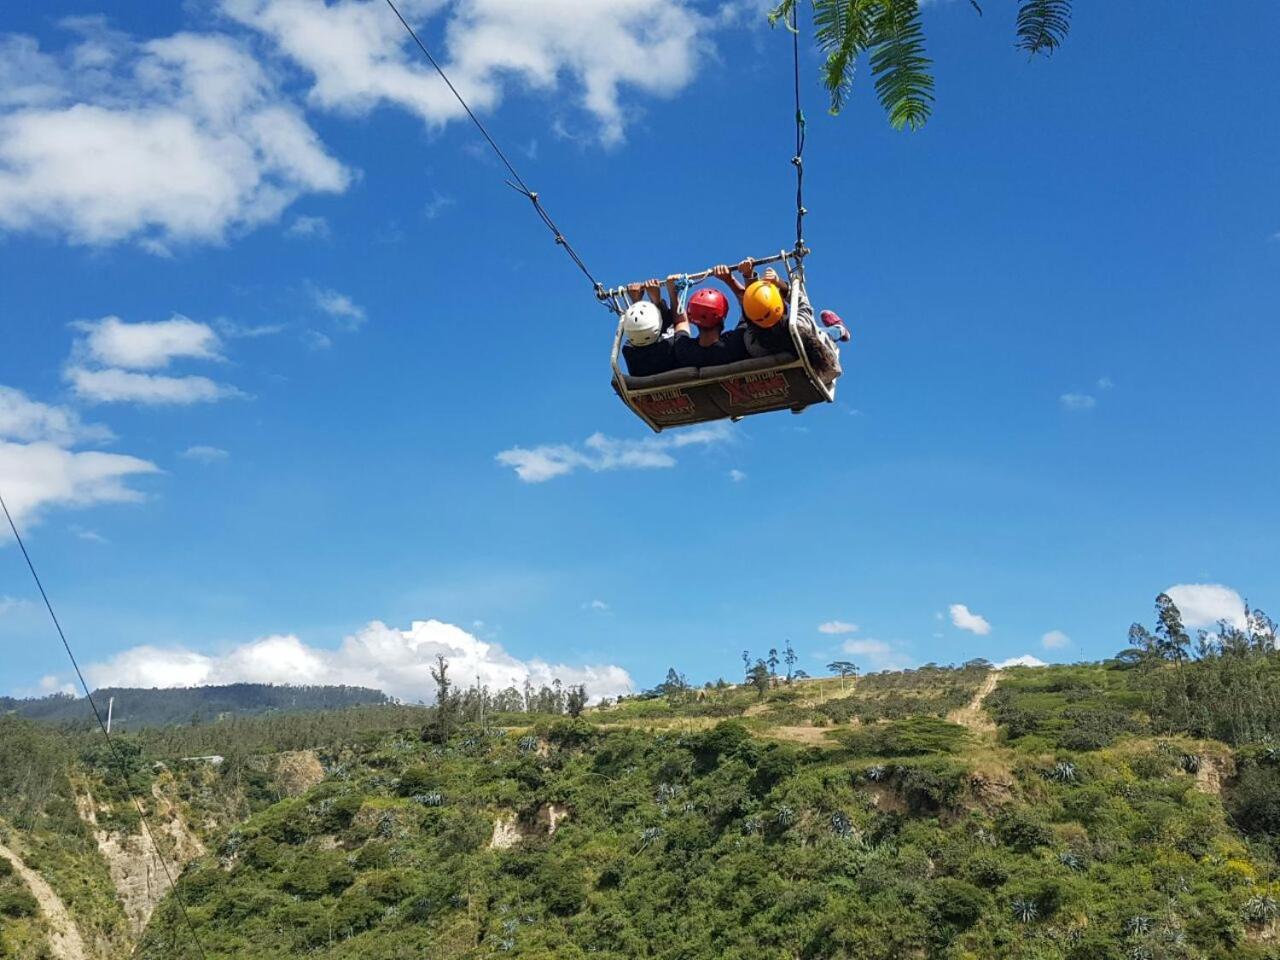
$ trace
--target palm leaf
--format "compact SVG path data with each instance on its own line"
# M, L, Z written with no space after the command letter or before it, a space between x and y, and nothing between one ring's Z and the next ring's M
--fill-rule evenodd
M894 128L918 130L927 122L932 109L934 81L931 72L932 62L926 54L918 0L880 0L871 23L873 43L870 62L878 97Z
M1024 0L1018 12L1016 20L1017 47L1032 56L1041 53L1052 54L1063 42L1069 32L1072 8L1071 0Z

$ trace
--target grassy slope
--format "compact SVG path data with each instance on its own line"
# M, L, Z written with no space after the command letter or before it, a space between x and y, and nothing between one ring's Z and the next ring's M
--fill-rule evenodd
M253 815L183 879L184 891L210 957L275 958L525 957L890 958L1256 958L1277 956L1264 927L1247 922L1257 898L1277 895L1273 862L1231 831L1215 788L1229 772L1230 751L1221 744L1150 736L1123 673L1087 667L1011 671L987 703L1001 723L1000 735L947 722L983 682L983 671L939 671L869 678L841 697L838 680L806 683L761 698L736 688L681 702L635 700L576 722L543 720L536 735L520 730L463 731L444 748L422 743L413 729L359 740L327 753L324 783ZM157 960L190 952L171 903L151 923L139 955ZM525 837L511 849L489 849L495 822L514 815ZM569 815L552 837L545 830L549 804Z

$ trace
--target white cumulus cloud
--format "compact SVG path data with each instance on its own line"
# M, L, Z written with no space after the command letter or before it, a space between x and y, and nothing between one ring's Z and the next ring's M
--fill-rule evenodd
M903 669L908 666L908 659L891 643L872 638L862 639L849 638L841 644L841 650L845 653L863 660L862 666L877 670L890 670Z
M1047 665L1045 662L1034 656L1029 654L1024 654L1016 657L1009 658L993 665L996 670L1002 670L1007 668L1020 666L1031 667L1042 667Z
M441 0L402 0L400 10L421 32L455 85L474 110L483 113L498 108L508 84L555 97L568 82L577 103L597 120L601 141L613 144L623 138L628 110L622 101L625 90L661 97L673 96L693 79L711 23L687 0L471 0L464 4L446 4ZM386 103L411 111L433 127L464 117L462 109L383 2L363 0L223 0L222 9L234 19L261 31L313 78L309 98L315 106L351 114L365 114ZM429 22L439 13L443 22Z
M127 455L72 448L85 443L99 443L113 438L105 427L83 424L74 410L33 401L16 388L0 386L0 488L16 521L36 521L42 509L54 505L83 507L102 502L125 502L141 500L142 495L126 483L130 477L159 472L157 466L145 460Z
M328 153L300 112L283 98L271 74L236 40L226 35L186 33L141 42L106 28L100 20L82 18L68 23L81 36L55 54L41 52L29 37L7 37L5 50L21 61L0 77L9 83L20 69L28 80L0 88L0 230L39 231L82 244L99 245L132 240L159 254L173 244L223 241L230 233L276 219L297 196L313 192L341 192L351 179L347 170Z
M859 626L856 624L836 619L819 624L817 629L819 633L830 635L836 635L853 633L859 631Z
M956 603L949 606L949 612L951 621L955 627L983 636L988 635L991 631L991 626L985 618L971 611L965 604Z
M1164 591L1174 602L1182 616L1183 623L1189 627L1212 627L1222 619L1241 630L1248 627L1244 600L1236 590L1221 584L1175 584Z
M115 316L108 316L96 321L82 321L72 325L84 333L77 346L84 357L98 364L137 370L151 370L166 367L173 360L179 358L221 360L221 344L218 336L210 326L177 314L167 321L127 323Z
M220 654L202 653L183 648L148 645L131 648L85 669L91 686L177 687L245 682L292 684L346 684L373 687L406 701L431 700L436 689L429 672L439 653L448 659L455 682L465 685L479 681L493 689L522 685L527 678L537 687L558 678L566 684L584 684L593 699L632 691L632 678L620 666L554 664L538 658L522 660L454 625L435 620L415 621L404 631L375 620L344 640L337 649L312 647L293 635L274 635L240 645Z
M1071 641L1069 636L1060 630L1052 630L1045 633L1041 638L1042 646L1046 649L1058 649L1063 648L1069 645Z
M335 320L340 327L347 330L354 330L363 325L367 318L366 311L348 296L335 290L316 288L311 291L314 303L320 310Z
M214 401L245 395L237 388L214 381L206 377L193 375L177 377L142 373L117 369L94 370L73 366L63 372L78 397L91 402L108 403L130 402L151 405L187 405Z
M78 397L89 402L186 405L244 396L237 388L198 375L174 376L149 372L169 366L173 360L222 360L221 340L210 326L176 314L167 321L127 323L114 316L72 324L81 334L72 347L70 362L64 371L64 376Z
M528 483L538 483L569 474L578 469L600 472L624 469L658 469L675 467L677 461L672 452L685 447L713 445L726 441L732 436L724 427L716 425L636 440L611 438L601 433L592 434L579 446L565 444L543 445L531 448L514 447L496 454L496 460L502 465L512 467L521 480Z

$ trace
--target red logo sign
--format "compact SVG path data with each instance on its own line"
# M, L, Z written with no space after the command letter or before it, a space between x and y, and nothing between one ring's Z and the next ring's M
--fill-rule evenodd
M664 422L674 422L696 418L697 412L693 400L681 390L667 390L635 398L636 406L652 420Z
M778 372L768 372L746 375L721 382L727 393L730 405L746 407L773 405L785 400L789 394L789 384L784 373Z

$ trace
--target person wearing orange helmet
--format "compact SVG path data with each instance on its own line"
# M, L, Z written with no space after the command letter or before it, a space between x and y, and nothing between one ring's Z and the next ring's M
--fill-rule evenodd
M724 329L729 310L729 300L722 292L711 287L702 287L690 296L683 310L678 310L676 317L674 350L678 366L705 367L737 362L748 357L742 330L736 328L728 332ZM667 279L672 300L678 303L676 296L677 275ZM729 273L728 266L717 266L711 273L721 279ZM698 331L694 336L693 327Z

